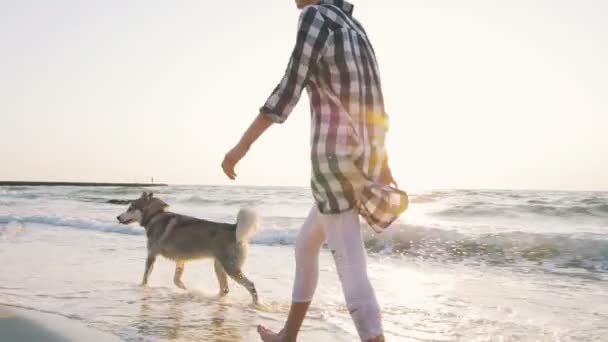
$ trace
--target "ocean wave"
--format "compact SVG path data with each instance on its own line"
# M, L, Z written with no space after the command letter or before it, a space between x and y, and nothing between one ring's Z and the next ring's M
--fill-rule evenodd
M270 246L284 246L295 245L297 237L298 231L294 230L267 229L266 229L260 229L252 238L250 242L254 244Z
M435 259L447 262L457 262L473 259L495 265L534 264L538 265L549 264L561 267L580 268L594 272L608 272L608 235L585 233L557 234L514 232L472 235L450 230L401 224L392 227L382 234L375 234L369 229L364 229L364 241L368 252L398 256L411 256L426 259ZM0 215L0 227L18 224L25 226L32 224L79 229L91 231L133 235L145 235L142 227L121 225L108 222L80 218L36 215L32 216ZM252 238L251 243L262 245L295 245L301 218L272 218L264 219L261 228Z
M263 204L274 204L275 202L271 200L257 199L228 199L220 197L213 198L212 196L207 197L203 197L196 195L184 197L183 196L165 195L159 194L158 197L170 204L178 205L176 204L196 206L217 205L225 206L248 207L257 206ZM78 199L79 201L103 203L109 204L122 205L128 204L139 196L134 196L131 198L98 197L86 196ZM284 203L286 202L278 199L277 203Z
M108 204L121 205L126 205L131 203L132 201L133 200L115 199L110 199L112 200L108 200L104 202Z
M593 196L581 200L581 203L589 205L599 205L606 204L606 199L598 196Z
M27 186L17 185L6 185L1 187L13 190L25 190L31 188Z
M264 201L261 199L230 199L219 197L213 198L212 196L208 197L203 197L196 195L187 197L175 200L168 198L164 199L169 203L183 204L194 205L218 205L227 206L248 207L260 205Z
M16 205L19 202L12 200L7 200L0 198L0 206L5 206L7 207Z
M4 197L15 199L19 199L30 200L36 199L42 197L42 195L35 193L14 192L8 191L1 194Z
M450 262L461 262L465 260L474 260L493 265L555 266L559 268L579 268L594 272L608 272L608 236L593 234L537 234L518 232L472 236L453 231L424 227L400 225L390 229L383 234L377 234L368 229L364 231L364 244L369 253L396 256L406 256ZM298 230L262 229L252 239L252 244L271 245L294 245L298 234Z
M107 232L131 235L144 235L145 231L139 227L115 224L86 219L66 217L37 215L31 216L25 216L10 215L6 216L0 216L0 225L6 226L12 223L29 224L37 224L49 226L64 227L87 230L102 232Z
M187 197L176 201L179 203L188 204L199 204L203 205L208 204L222 204L222 201L217 199L209 198L205 198L195 195L193 196Z
M450 217L459 217L463 218L470 217L505 217L514 218L523 215L532 215L563 218L578 217L582 216L608 218L608 204L605 200L596 204L578 205L563 206L553 205L546 201L532 200L525 205L519 204L507 205L509 204L496 204L484 202L476 202L458 205L454 205L449 208L434 212L433 216Z
M375 252L439 259L447 261L457 261L469 258L473 258L494 264L510 264L528 262L539 264L550 263L558 266L583 268L591 271L608 272L608 239L606 235L580 233L574 234L549 234L517 232L475 235L467 235L454 231L407 225L397 225L381 235L366 233L365 244L368 249Z
M430 203L435 202L439 200L443 197L447 195L447 193L442 191L433 191L429 193L417 194L411 195L410 202L413 203L419 203L417 204L426 203Z

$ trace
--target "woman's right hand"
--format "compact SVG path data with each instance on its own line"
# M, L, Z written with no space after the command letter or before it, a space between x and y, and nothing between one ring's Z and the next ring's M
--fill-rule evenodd
M222 168L225 174L233 181L236 177L235 168L238 162L245 156L249 149L248 147L243 145L239 143L234 147L226 154L222 163Z
M237 176L234 169L236 165L247 153L250 147L269 126L273 123L265 113L260 113L253 121L237 145L226 154L222 163L222 168L225 174L233 181Z

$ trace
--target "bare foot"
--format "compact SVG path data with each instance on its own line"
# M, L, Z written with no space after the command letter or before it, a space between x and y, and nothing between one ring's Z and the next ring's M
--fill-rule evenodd
M186 290L185 284L181 281L176 281L175 284L177 287L183 290Z
M383 335L381 335L377 337L369 340L366 342L385 342L385 339Z
M275 333L267 328L261 325L258 325L258 329L257 330L263 342L290 342L284 330L282 330L278 333Z

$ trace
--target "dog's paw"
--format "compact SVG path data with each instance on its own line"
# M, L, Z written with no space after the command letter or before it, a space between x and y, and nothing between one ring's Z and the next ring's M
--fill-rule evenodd
M264 306L259 299L255 299L250 302L249 307L253 308L254 309L263 310Z

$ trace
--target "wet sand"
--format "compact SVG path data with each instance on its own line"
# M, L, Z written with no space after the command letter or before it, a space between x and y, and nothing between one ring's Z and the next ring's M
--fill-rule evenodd
M88 328L74 320L55 315L47 314L5 306L0 306L0 341L21 342L59 342L84 341L115 342L122 341L117 337Z

